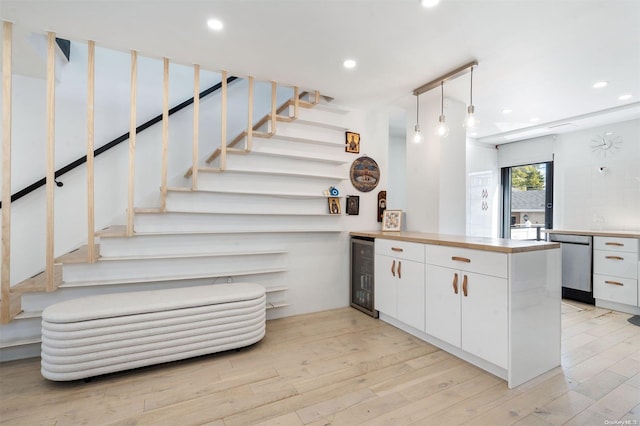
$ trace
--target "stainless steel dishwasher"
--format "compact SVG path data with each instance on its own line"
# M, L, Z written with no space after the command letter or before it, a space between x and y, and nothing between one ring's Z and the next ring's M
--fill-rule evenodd
M561 234L551 233L549 236L550 241L561 243L562 258L562 297L579 301L590 304L596 304L593 297L592 274L592 236Z

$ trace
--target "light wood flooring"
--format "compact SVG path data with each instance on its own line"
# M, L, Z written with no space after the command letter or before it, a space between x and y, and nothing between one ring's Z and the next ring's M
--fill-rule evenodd
M515 389L508 389L505 382L393 327L349 308L268 321L266 339L250 348L95 378L89 382L56 383L47 381L39 375L39 358L0 364L0 424L5 425L63 425L142 424L165 425L357 425L456 425L460 424L485 425L606 425L615 420L628 420L628 424L637 424L640 417L640 328L627 323L628 315L571 302L563 305L562 366Z

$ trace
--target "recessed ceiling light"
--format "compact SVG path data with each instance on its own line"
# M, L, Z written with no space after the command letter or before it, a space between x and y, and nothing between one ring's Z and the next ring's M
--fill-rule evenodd
M540 121L540 118L536 117L532 117L529 121L533 123Z
M512 109L506 108L507 109L503 109L502 113L505 114L509 114L513 112Z
M348 69L350 69L355 68L356 64L356 61L352 59L348 59L343 62L343 66Z
M433 7L439 4L440 0L420 0L420 3L423 7L428 8Z
M622 101L630 99L633 97L631 94L624 94L620 96L619 97L618 99Z
M608 82L606 81L599 81L593 84L593 88L603 88L607 86L608 84Z
M216 31L220 31L223 29L224 25L220 20L212 18L207 21L207 25L211 30Z

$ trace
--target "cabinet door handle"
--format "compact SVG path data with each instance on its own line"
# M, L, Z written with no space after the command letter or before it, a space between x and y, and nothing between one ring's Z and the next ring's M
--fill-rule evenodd
M468 294L467 290L468 280L468 279L467 275L464 275L463 278L463 284L462 286L463 294L466 298Z
M398 247L392 247L391 250L397 252L403 252L403 249Z
M617 260L624 260L624 258L619 256L605 256L606 259Z
M401 261L399 261L398 264L398 271L397 269L398 274L398 278L401 279Z
M606 242L605 245L611 246L624 247L624 245L623 243L615 242Z
M607 280L606 279L605 283L608 284L620 286L624 286L624 284L620 282Z
M453 281L452 285L453 284L454 293L457 294L458 294L458 275L456 272L454 275Z
M394 277L395 277L395 265L396 261L394 260L393 260L391 268L391 272Z
M455 256L453 256L450 258L454 261L458 261L468 263L472 262L471 261L471 260L467 258Z

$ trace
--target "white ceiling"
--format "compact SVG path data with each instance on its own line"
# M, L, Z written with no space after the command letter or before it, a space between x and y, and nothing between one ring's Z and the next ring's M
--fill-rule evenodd
M297 85L334 97L339 104L366 107L388 104L415 106L411 90L474 59L480 63L474 73L474 102L480 122L477 138L482 142L498 143L640 117L640 0L444 0L434 9L423 9L416 0L198 0L71 0L3 0L0 4L0 18L35 31L50 30L73 40L93 39L101 46L124 50L135 49L145 56L166 56L182 64L200 63L205 68ZM469 75L445 84L445 96L467 103L469 94ZM219 17L226 25L222 33L213 33L206 28L207 18ZM350 57L359 63L353 71L344 69L341 62ZM605 89L592 89L592 83L603 79L610 82ZM617 100L624 92L634 95L629 101ZM506 107L514 110L509 116L501 113ZM541 118L537 124L528 122L533 116ZM572 125L549 128L566 122L569 118Z

